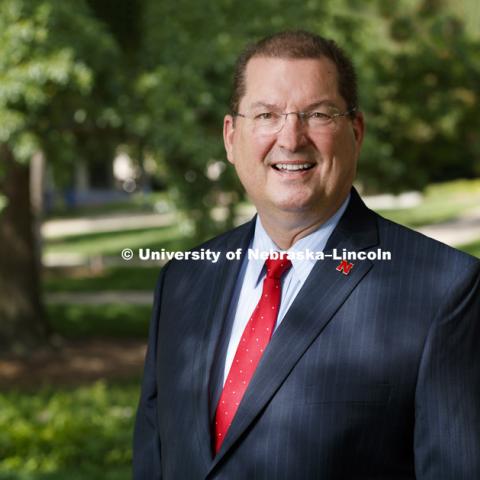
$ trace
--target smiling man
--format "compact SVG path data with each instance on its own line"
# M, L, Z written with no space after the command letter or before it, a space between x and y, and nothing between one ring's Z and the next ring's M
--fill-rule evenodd
M296 241L317 229L338 210L349 194L356 170L356 165L363 137L363 116L356 112L356 89L353 84L346 100L338 90L338 74L335 64L328 57L312 58L289 58L261 56L255 56L247 63L244 82L248 85L241 101L232 105L232 116L226 116L224 124L224 137L228 160L234 164L239 177L249 196L257 208L262 223L271 237L280 248L287 249Z
M480 261L391 222L369 210L352 187L364 133L364 120L358 105L355 73L351 62L334 42L305 31L278 33L247 48L237 60L230 112L223 121L226 153L259 214L252 221L197 248L221 252L219 262L174 260L162 270L156 291L142 391L135 428L134 449L134 479L258 479L471 480L480 478ZM363 260L348 261L332 258L331 251L354 252ZM248 250L273 252L269 258L246 255ZM306 251L324 252L323 260L297 254ZM391 260L375 259L374 251L389 251ZM244 252L238 260L227 260L227 252Z

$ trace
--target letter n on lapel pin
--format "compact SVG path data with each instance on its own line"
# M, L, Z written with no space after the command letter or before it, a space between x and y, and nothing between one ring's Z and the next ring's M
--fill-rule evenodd
M341 271L344 275L348 275L355 264L347 262L344 258L336 268L337 271Z

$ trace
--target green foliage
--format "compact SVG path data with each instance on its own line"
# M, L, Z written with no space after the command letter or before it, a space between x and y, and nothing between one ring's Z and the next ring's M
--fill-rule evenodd
M92 385L73 389L54 389L48 388L35 393L13 392L0 394L0 479L32 480L47 479L130 479L131 441L134 415L139 393L139 385L137 381L122 385L110 384L101 381Z
M304 28L335 38L353 58L359 72L361 104L367 118L367 135L359 170L360 180L368 191L422 188L427 184L461 176L469 178L480 174L480 120L476 111L477 87L480 81L479 40L470 37L461 20L442 2L402 0L395 2L343 0L303 3L301 7L286 0L249 2L226 0L210 3L179 0L175 2L123 1L0 0L0 142L7 142L18 160L25 161L39 148L45 151L59 184L70 182L67 166L78 156L99 162L111 159L113 149L121 144L142 166L147 157L156 159L162 176L167 180L170 198L190 221L197 239L232 226L235 207L244 196L231 165L226 161L221 136L223 116L227 111L234 60L245 44L282 29Z
M480 156L479 119L475 112L475 87L480 81L479 45L467 35L462 22L438 2L402 0L394 4L377 1L363 2L348 0L304 3L301 8L287 1L273 2L266 0L253 3L225 0L209 4L180 0L175 3L148 1L144 12L145 34L143 48L145 71L138 77L137 92L148 100L146 104L152 122L142 121L147 142L158 160L164 165L171 192L179 207L187 211L195 223L197 235L201 236L215 227L212 206L226 207L227 222L217 222L216 228L225 228L233 217L232 210L243 194L233 174L233 167L226 162L220 135L223 116L227 111L233 65L236 56L246 44L281 29L305 28L336 39L353 58L359 74L361 105L367 117L367 136L359 170L360 180L369 191L400 190L425 187L426 183L464 176L468 178L480 173Z
M97 131L103 128L115 126L116 117L109 104L114 91L114 59L118 55L115 43L102 25L93 18L84 1L66 2L59 0L0 0L0 143L6 143L18 161L28 161L35 152L42 150L48 154L49 161L58 166L73 160L78 152L87 145L79 141L79 132L83 130Z
M406 189L421 189L429 183L462 177L471 178L480 174L480 122L476 107L480 78L479 41L469 37L461 20L450 14L441 6L441 2L424 2L386 15L387 39L372 50L368 60L373 70L371 89L363 99L367 117L368 132L360 168L361 179L369 190L398 191Z
M254 3L226 0L210 3L182 0L175 2L147 1L145 11L145 37L143 49L146 70L138 79L138 92L148 99L146 103L152 122L145 132L158 159L164 163L171 193L178 206L187 212L193 221L197 237L205 237L216 229L223 229L232 225L234 208L243 194L231 165L226 161L221 135L223 119L228 109L233 64L241 49L247 44L265 35L287 28L305 28L333 35L353 52L357 50L360 34L369 35L362 23L355 21L347 7L353 2L344 1L306 2L301 8L285 0L276 1L262 0ZM212 210L216 205L224 208L226 215L223 221L216 219Z

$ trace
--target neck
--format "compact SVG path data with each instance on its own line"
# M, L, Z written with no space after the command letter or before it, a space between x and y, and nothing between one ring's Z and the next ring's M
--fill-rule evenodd
M341 201L319 213L308 215L297 212L269 212L258 210L259 217L266 232L279 248L283 250L287 250L299 240L305 237L319 228L339 209L345 200L345 197Z

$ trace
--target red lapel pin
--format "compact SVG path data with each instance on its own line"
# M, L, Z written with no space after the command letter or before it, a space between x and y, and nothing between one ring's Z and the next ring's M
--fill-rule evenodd
M344 258L336 268L337 271L341 271L344 275L348 275L354 264L352 263L347 262Z

